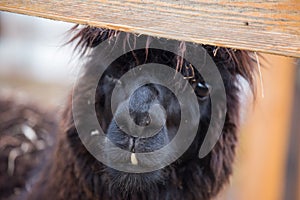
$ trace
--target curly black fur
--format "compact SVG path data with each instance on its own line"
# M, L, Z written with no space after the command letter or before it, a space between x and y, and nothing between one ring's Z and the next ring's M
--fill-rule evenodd
M30 186L29 179L43 167L47 156L52 149L51 148L55 140L54 134L57 130L57 122L54 118L54 112L42 109L38 106L29 102L23 98L19 99L14 96L8 96L0 95L0 170L0 199L10 200L20 196L23 190ZM26 136L26 132L34 132L36 137L30 137Z
M111 169L98 161L86 150L79 137L75 127L72 112L72 104L80 104L86 91L83 90L80 96L70 97L63 115L57 144L54 152L39 180L27 195L28 200L41 199L45 200L50 199L62 200L67 199L85 199L90 200L99 199L103 200L107 199L118 200L123 199L140 200L153 199L175 200L184 199L191 200L210 199L218 194L222 188L228 181L233 169L232 169L238 137L237 132L239 120L239 97L238 76L242 76L252 85L254 71L251 67L251 60L248 52L206 45L203 46L216 64L222 76L226 90L227 106L227 113L222 135L210 153L202 159L198 159L198 152L210 119L209 116L210 100L199 100L199 107L207 109L206 116L201 117L200 128L192 145L176 162L158 171L142 174L130 174ZM179 56L169 53L164 53L154 49L146 49L142 51L135 51L116 60L106 73L110 78L117 79L127 70L141 63L157 62L171 66L185 75L185 72L178 68L188 64ZM105 49L96 48L99 44L106 39L118 38L118 31L86 27L77 32L73 40L79 39L78 47L82 48L84 53L93 47L89 62L86 66L86 73L82 76L87 82L87 92L89 87L88 82L89 78L93 78L90 72L99 65L96 64L100 59L96 56ZM100 124L108 130L113 117L107 108L107 103L106 99L110 90L109 82L105 81L105 74L99 82L96 98L96 108ZM128 37L139 37L128 33ZM200 74L198 76L199 82L201 80Z

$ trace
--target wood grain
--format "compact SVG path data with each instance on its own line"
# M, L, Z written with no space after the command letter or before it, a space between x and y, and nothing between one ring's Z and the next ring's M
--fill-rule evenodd
M300 0L295 0L283 1L285 0L261 1L255 0L250 2L245 0L241 1L224 1L216 0L208 2L203 0L127 0L123 1L93 0L9 0L0 0L0 10L42 17L52 19L115 29L130 32L199 43L222 46L283 55L290 56L300 57Z

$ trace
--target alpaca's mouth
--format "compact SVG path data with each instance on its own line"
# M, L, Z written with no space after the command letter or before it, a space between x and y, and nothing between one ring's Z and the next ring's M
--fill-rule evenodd
M145 153L137 153L125 151L124 152L120 152L119 148L111 148L105 150L109 151L109 152L106 158L106 162L108 165L108 167L112 167L120 171L127 172L138 172L136 173L150 172L154 170L155 168L154 164L156 163L160 163L163 165L166 161L170 159L168 154L164 155L159 155L155 156Z
M168 165L177 160L177 156L176 152L170 144L170 135L173 134L174 130L170 131L165 123L153 136L147 137L136 137L128 134L122 130L113 118L109 125L106 133L106 137L104 149L106 154L105 159L105 163L107 166L117 170L129 173L140 173L151 172L156 170L161 169Z

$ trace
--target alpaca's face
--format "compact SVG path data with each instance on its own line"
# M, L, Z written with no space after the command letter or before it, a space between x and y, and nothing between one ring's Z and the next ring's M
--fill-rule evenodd
M130 190L144 190L156 183L161 183L168 180L169 178L166 172L168 166L158 170L147 172L149 167L153 164L153 160L145 158L138 153L153 152L162 148L170 143L177 133L181 120L181 110L183 109L191 111L201 109L201 119L188 122L191 129L186 132L184 138L191 137L193 129L198 131L193 144L189 149L188 153L177 159L173 164L182 163L190 159L198 159L198 151L205 134L210 116L210 94L211 88L195 70L190 67L186 68L181 71L181 78L184 79L193 73L194 77L187 81L190 87L181 84L174 79L176 72L176 56L172 53L159 50L153 50L148 53L149 60L145 63L157 62L168 66L175 72L164 78L174 82L175 88L180 94L188 91L196 96L197 105L190 103L183 105L180 104L175 94L168 88L162 85L151 82L157 78L152 75L146 74L142 76L135 76L140 69L136 66L132 52L126 55L127 62L122 56L108 67L101 77L97 87L95 111L97 112L98 120L105 133L107 138L116 146L131 153L130 157L129 155L117 153L107 158L107 162L120 166L123 162L132 167L138 166L143 169L148 173L132 173L124 172L108 167L106 168L108 173L115 182L115 186L125 186ZM126 90L126 85L121 78L126 72L130 73L127 81L134 83L141 82L149 83L138 86L130 95ZM155 157L156 162L162 163L166 162L170 153L175 149L170 148L165 154ZM116 105L115 111L112 111L112 96L113 90L119 86L119 90L116 95ZM142 60L145 56L145 50L135 51L135 56ZM113 151L108 144L104 151ZM155 73L164 73L158 69ZM185 66L190 65L185 62ZM188 98L186 102L191 102Z
M101 183L106 184L110 194L116 192L133 197L145 199L208 199L218 193L231 174L237 137L236 131L238 123L239 106L237 80L238 75L242 75L246 80L251 82L251 70L248 65L249 59L248 55L243 52L208 46L198 46L191 43L181 46L181 42L171 46L167 40L149 38L144 41L146 45L141 48L137 41L139 37L128 34L123 38L118 37L105 47L101 46L101 42L109 37L113 37L109 30L86 28L77 35L84 46L94 48L77 86L73 92L73 100L72 104L74 123L76 130L72 129L70 142L79 135L82 143L94 158L87 154L79 158L82 166L91 166L87 181L101 179ZM161 67L155 68L150 64L158 64L166 66L173 71L167 74ZM184 49L186 55L164 48L169 45L173 49ZM115 59L109 60L115 49L122 51ZM151 45L156 42L164 47L156 49ZM79 151L77 145L72 144L76 153ZM138 75L145 68L149 72ZM129 45L131 36L135 43ZM197 62L191 62L192 58L197 58ZM106 189L99 186L99 192ZM103 132L99 134L99 124ZM161 82L174 86L168 87Z

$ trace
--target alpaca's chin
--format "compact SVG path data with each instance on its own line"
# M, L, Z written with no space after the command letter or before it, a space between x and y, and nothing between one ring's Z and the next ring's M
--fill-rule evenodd
M156 186L165 182L165 178L163 174L163 170L159 170L151 172L145 173L130 173L122 172L109 168L108 167L107 171L111 179L110 183L112 188L115 192L118 192L126 194L138 192L142 192L146 190L150 192L152 188L158 187Z

